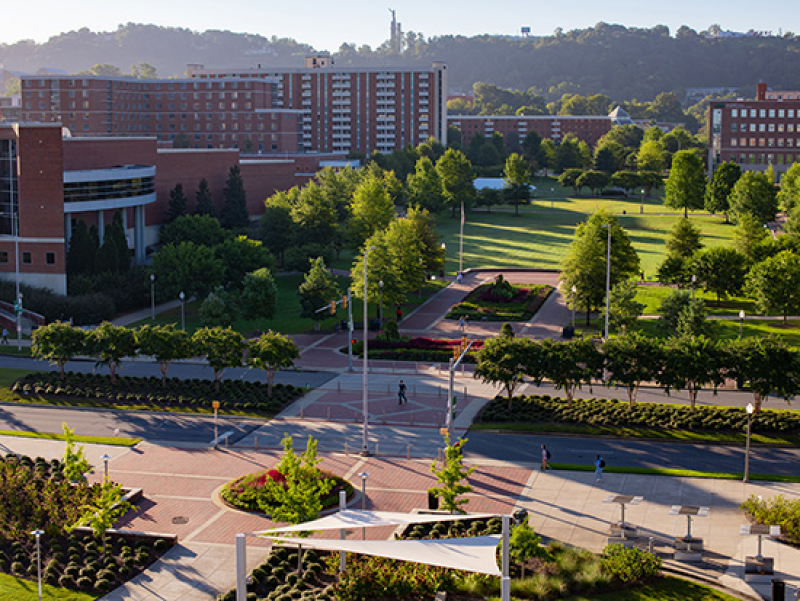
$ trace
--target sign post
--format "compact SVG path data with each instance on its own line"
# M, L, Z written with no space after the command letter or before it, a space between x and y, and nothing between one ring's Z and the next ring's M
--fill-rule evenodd
M214 412L214 447L216 450L218 443L218 410L220 406L220 401L213 401L212 405Z

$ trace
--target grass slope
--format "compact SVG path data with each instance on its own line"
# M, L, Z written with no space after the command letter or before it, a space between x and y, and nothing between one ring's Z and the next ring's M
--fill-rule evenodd
M645 586L587 597L583 596L569 597L567 601L684 601L688 600L697 601L734 601L739 598L731 596L707 586L678 578L667 576Z
M0 599L19 601L36 601L38 598L38 587L37 582L21 579L5 574L0 573ZM85 593L43 584L42 591L42 598L50 601L54 600L63 601L90 601L98 598L96 596Z

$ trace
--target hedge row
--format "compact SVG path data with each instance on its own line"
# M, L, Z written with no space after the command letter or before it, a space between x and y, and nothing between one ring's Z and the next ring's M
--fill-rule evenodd
M571 407L564 399L551 397L547 395L534 395L525 397L515 397L509 410L507 397L497 397L485 406L477 420L485 422L573 423L617 427L642 427L680 430L741 431L746 427L747 419L745 411L735 408L698 406L693 410L688 406L651 403L640 403L631 408L627 401L598 399L574 399ZM782 410L760 412L752 416L752 430L764 433L800 433L800 413Z
M103 293L96 293L73 296L66 296L57 294L47 289L39 288L26 285L21 285L20 289L23 294L23 305L25 309L38 313L44 316L47 322L60 321L71 321L76 325L84 325L100 323L105 320L113 319L116 313L116 307L112 297ZM0 299L13 304L16 298L16 289L13 281L0 281Z
M268 396L267 384L237 380L221 380L219 393L214 392L214 383L208 380L168 378L166 388L162 387L161 379L156 377L118 377L116 385L112 386L110 376L102 374L86 374L67 372L63 381L56 372L37 372L26 375L15 382L11 389L19 394L40 394L82 399L163 406L209 406L212 401L219 401L223 409L232 408L275 413L302 395L304 389L290 385L277 384L273 386L272 397Z

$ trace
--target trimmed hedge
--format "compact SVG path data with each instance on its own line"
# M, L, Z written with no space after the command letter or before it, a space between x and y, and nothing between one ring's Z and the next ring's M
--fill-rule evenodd
M157 407L209 407L212 400L220 401L222 409L235 409L270 414L276 413L303 394L304 390L296 386L279 384L274 385L272 397L267 396L268 388L266 384L236 380L221 380L219 393L214 392L214 384L211 380L168 378L165 389L159 377L136 377L118 376L116 385L112 387L109 375L67 372L63 381L56 372L35 372L16 380L11 390L22 395L35 394L88 400L99 402L145 405Z
M404 338L396 340L375 340L369 342L369 359L376 359L406 361L420 361L447 362L453 355L453 349L461 344L461 339L436 339L421 337L408 339ZM469 353L463 360L468 363L475 363L474 354L482 348L484 341L475 339ZM359 340L353 346L353 354L361 356L363 352L363 342ZM346 348L341 352L347 352Z
M547 395L533 395L525 397L514 397L510 411L507 398L498 396L485 406L478 418L480 422L576 423L600 426L623 427L642 427L658 429L712 431L743 431L747 423L746 413L741 409L725 407L715 407L697 406L693 411L690 406L653 403L638 403L631 409L627 401L599 399L574 399L571 408L565 399L551 397ZM752 416L752 430L756 432L789 434L800 432L800 413L786 410L765 410Z
M57 294L47 289L21 285L20 289L24 297L24 308L43 315L48 323L55 321L71 321L76 325L82 325L95 324L107 320L113 319L116 313L116 307L112 297L103 293L95 293L76 296L65 296ZM13 281L0 281L0 299L13 304L16 297L15 285Z

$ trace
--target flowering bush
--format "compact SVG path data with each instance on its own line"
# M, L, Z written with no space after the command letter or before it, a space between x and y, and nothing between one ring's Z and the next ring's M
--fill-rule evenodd
M497 283L485 284L475 289L460 303L454 306L445 317L449 319L459 319L463 316L475 320L498 321L527 321L535 314L554 289L550 286L515 286L504 281L503 286L498 287Z

